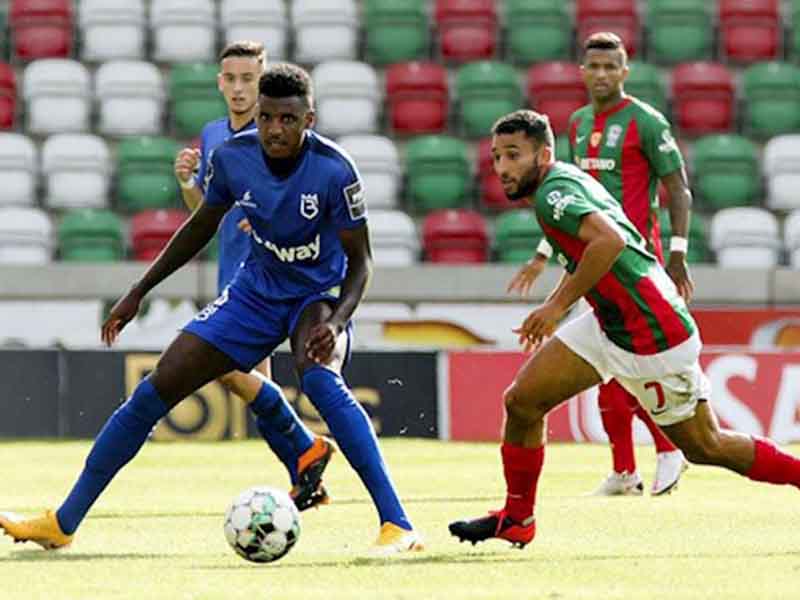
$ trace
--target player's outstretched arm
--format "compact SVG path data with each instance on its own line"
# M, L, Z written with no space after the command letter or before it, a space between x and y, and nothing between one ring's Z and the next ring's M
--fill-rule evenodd
M548 259L552 256L552 248L544 237L540 242L535 255L526 263L522 266L509 283L507 287L507 293L511 293L518 292L520 296L525 296L529 294L535 282L544 270Z
M110 346L127 323L137 315L141 301L150 290L196 255L211 239L227 209L223 206L210 206L202 204L173 236L167 245L150 266L140 280L133 285L126 295L115 304L101 328L101 340Z
M669 210L672 238L682 238L679 240L671 241L669 258L666 270L674 282L684 300L688 303L693 295L694 286L686 260L686 251L688 247L688 237L690 213L692 197L684 167L673 172L660 179L669 193Z

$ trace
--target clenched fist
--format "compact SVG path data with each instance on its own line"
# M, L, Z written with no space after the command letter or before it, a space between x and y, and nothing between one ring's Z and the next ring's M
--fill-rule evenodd
M199 150L194 148L183 148L178 154L174 163L174 172L179 181L184 182L188 182L193 175L193 173L198 167L201 155Z

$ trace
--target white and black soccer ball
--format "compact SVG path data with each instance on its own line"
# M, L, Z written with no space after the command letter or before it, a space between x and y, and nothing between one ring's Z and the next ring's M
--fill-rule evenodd
M263 563L276 561L286 555L299 539L300 531L300 523L299 512L287 492L273 487L261 486L251 488L241 493L232 503L225 516L224 531L227 541L237 554L249 561Z

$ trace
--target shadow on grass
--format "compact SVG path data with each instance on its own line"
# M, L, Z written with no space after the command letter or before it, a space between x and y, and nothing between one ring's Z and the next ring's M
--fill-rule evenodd
M0 556L0 563L9 562L39 562L43 563L54 562L68 562L110 560L146 560L175 558L175 555L160 553L82 553L67 551L22 550L12 552L5 556Z

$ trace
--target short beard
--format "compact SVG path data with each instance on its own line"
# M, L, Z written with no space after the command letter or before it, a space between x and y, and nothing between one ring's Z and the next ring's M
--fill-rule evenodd
M519 201L531 197L535 192L539 185L539 179L541 170L538 164L534 164L530 172L521 178L517 189L515 192L506 194L507 198L512 201Z

